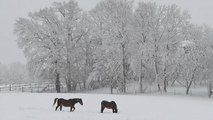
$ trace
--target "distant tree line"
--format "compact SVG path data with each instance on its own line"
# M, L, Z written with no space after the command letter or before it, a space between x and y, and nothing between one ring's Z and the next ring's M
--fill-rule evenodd
M26 69L26 65L18 62L14 62L16 63L13 63L9 65L7 65L0 63L0 84L10 84L23 83L30 82L30 80L27 68Z
M114 88L118 88L123 93L127 92L126 86L132 82L138 82L139 92L146 92L147 87L156 86L156 90L167 92L168 86L172 86L178 84L186 88L187 95L192 85L201 85L207 81L212 79L213 67L213 52L213 29L205 25L201 26L195 25L190 22L190 14L186 11L182 10L176 5L161 5L151 2L139 2L137 8L133 8L133 2L129 0L104 0L98 3L93 9L88 12L83 11L74 0L67 2L56 2L51 6L29 14L27 18L20 18L16 21L14 31L18 38L17 42L19 46L24 52L27 59L29 72L32 78L43 81L51 81L55 83L56 92L61 92L60 87L60 83L66 83L67 92L75 91L78 86L82 89L106 87L107 86L111 88L111 92Z

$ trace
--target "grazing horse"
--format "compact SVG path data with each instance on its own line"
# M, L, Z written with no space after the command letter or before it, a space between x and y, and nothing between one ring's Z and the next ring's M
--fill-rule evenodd
M55 110L59 109L57 108L60 107L60 112L62 110L62 106L66 107L70 107L70 112L74 111L75 109L74 105L77 103L81 103L79 104L83 105L82 99L80 98L68 99L68 100L61 98L55 98L53 105L54 106L57 101L57 105L55 109Z
M113 101L109 102L104 100L101 102L101 112L102 114L105 108L109 109L113 109L112 110L113 113L117 113L118 111L116 103Z

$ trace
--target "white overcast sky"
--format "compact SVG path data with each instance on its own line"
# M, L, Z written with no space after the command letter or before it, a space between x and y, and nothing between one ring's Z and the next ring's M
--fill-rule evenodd
M26 64L26 60L22 52L17 46L16 41L15 43L16 37L13 33L13 29L15 21L16 20L20 17L26 17L29 12L37 11L40 9L51 5L52 2L57 1L70 1L68 0L0 0L0 63L7 64L7 65L14 62L18 61ZM135 0L135 2L142 1L152 1L156 2L160 4L171 4L175 3L176 4L182 8L188 10L191 15L192 19L192 22L199 25L206 24L212 27L213 27L213 0ZM97 2L98 2L102 0L76 0L81 8L84 10L89 10L95 6Z

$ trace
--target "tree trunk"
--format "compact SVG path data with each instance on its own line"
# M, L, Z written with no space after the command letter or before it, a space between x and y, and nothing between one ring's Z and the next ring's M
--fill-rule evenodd
M167 92L167 87L168 83L166 79L166 76L164 79L164 92Z
M155 66L154 64L155 68L155 79L157 82L158 91L161 91L160 83L159 79L158 74L157 62L157 58L155 58Z
M212 85L212 81L209 81L208 84L208 94L209 98L210 98L213 92L212 89L213 88Z
M164 84L163 89L164 87L164 92L167 92L167 88L168 82L166 76L166 66L164 69Z
M110 80L110 93L113 94L113 76Z
M60 85L60 75L57 71L56 74L56 83L55 84L57 93L60 93L61 92Z
M60 80L60 74L57 69L58 64L57 66L58 62L56 59L55 64L55 70L56 68L55 72L56 78L55 85L57 93L60 93L61 92L60 83L61 85Z
M66 81L67 91L70 92L71 92L71 67L69 59L67 62L68 66L68 76L66 77L68 77Z
M123 65L122 63L123 67L123 78L122 91L124 93L126 93L126 73L125 60L125 55L124 44L122 44L122 54L123 54L122 58L123 56L122 61Z
M78 82L73 81L71 91L76 91L77 83Z
M186 93L188 96L190 88L192 84L193 80L192 79L188 85L187 86Z
M67 68L68 66L67 73L67 78L66 83L68 93L69 92L71 92L71 68L70 57L70 53L71 49L70 51L71 42L70 44L71 40L71 34L69 33L67 34L68 38L66 42L67 54L67 65L68 63Z
M193 71L192 74L192 76L189 84L187 84L186 94L188 95L189 93L190 88L194 80L194 76L197 68L197 66L196 66Z
M68 93L69 92L71 92L71 81L68 79L66 79L66 84Z
M85 90L86 86L86 80L84 80L83 83L83 87Z
M86 56L85 67L86 65L85 73L86 77L90 77L89 76L90 68L90 62L89 58L90 60L89 55L89 43L87 43L86 48L86 54L85 52ZM84 90L86 88L86 84L87 80L86 82L87 79L86 78L83 80L83 84Z
M157 82L158 91L162 91L161 90L160 84L159 77L158 73L159 75L158 70L158 55L157 57L158 46L156 44L157 40L155 38L155 43L154 47L155 51L154 56L154 65L155 75L155 79Z
M139 81L140 87L140 93L143 93L143 80L141 79L143 79L142 66L143 62L142 64L142 60L141 58L141 62L140 75Z

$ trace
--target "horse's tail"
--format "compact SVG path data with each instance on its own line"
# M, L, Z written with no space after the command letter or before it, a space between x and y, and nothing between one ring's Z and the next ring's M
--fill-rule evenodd
M53 107L55 104L58 100L58 98L55 98L54 100Z

